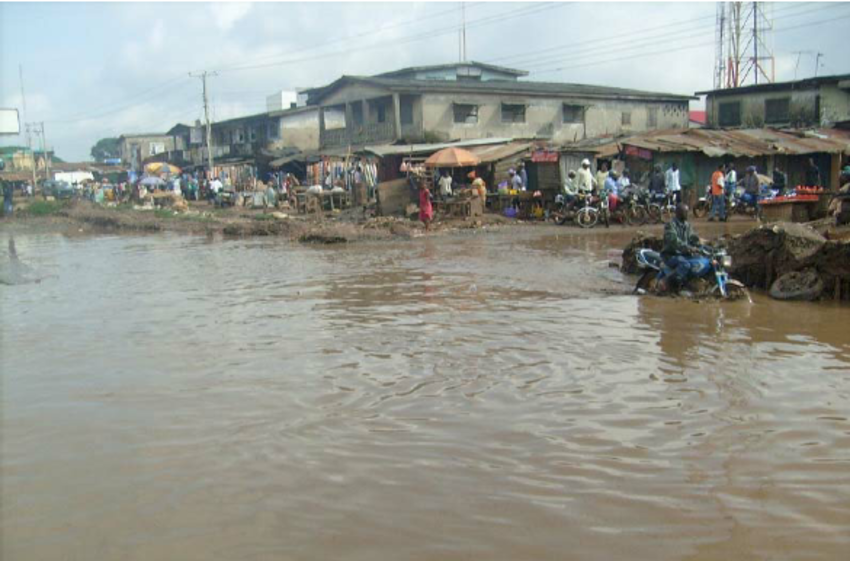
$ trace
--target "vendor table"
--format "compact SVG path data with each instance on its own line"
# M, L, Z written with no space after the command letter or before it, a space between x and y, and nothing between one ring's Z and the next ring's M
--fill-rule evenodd
M786 201L773 202L761 205L763 218L768 222L808 222L811 218L819 201L796 201L790 200Z

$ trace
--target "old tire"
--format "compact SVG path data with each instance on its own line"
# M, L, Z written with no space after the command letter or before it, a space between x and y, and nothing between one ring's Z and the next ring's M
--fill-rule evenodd
M780 300L805 300L809 301L819 298L824 288L823 282L819 274L811 269L806 271L795 271L787 273L779 277L771 286L769 293L772 298Z

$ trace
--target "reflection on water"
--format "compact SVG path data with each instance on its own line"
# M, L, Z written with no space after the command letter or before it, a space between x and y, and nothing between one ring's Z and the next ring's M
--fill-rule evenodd
M221 240L167 236L67 239L50 235L17 238L20 257L50 277L39 285L0 287L2 395L2 559L455 559L463 557L494 559L634 558L639 559L842 559L850 544L850 407L850 344L846 341L847 307L780 304L757 296L754 303L682 303L629 296L630 281L606 265L607 246L624 244L618 231L581 233L561 229L334 248L299 247L274 240Z

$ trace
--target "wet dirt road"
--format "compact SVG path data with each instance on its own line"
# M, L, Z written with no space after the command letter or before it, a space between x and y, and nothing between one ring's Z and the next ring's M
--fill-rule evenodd
M20 258L46 278L42 283L0 287L0 363L2 402L0 559L11 560L454 559L843 559L850 547L850 310L845 306L778 303L756 295L753 302L693 304L627 295L631 281L607 266L608 246L624 247L628 233L543 228L329 248L296 246L277 240L225 240L175 236L66 238L47 234L16 237Z

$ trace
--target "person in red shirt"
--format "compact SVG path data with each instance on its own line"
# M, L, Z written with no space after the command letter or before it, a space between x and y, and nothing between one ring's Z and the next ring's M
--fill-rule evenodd
M712 201L710 215L708 221L714 221L716 215L720 221L727 221L725 205L724 186L724 164L720 163L711 178L711 189Z
M419 204L420 208L419 215L420 220L424 223L426 231L430 230L430 224L433 217L433 209L431 201L431 193L423 181L419 188Z

